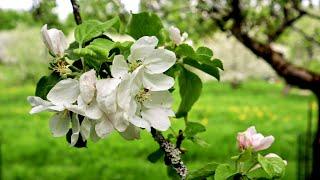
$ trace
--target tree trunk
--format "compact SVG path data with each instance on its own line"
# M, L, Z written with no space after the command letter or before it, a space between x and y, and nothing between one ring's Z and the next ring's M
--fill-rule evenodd
M312 168L311 179L314 180L319 180L320 178L320 109L319 105L320 101L320 90L319 92L315 92L317 98L318 104L318 111L317 118L318 120L317 125L317 129L314 140L313 145L313 159Z

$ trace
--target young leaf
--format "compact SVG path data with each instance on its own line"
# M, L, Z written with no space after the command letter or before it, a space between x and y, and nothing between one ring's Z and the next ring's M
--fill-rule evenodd
M201 93L202 89L202 83L199 77L195 74L191 72L184 68L183 67L178 78L179 82L179 86L181 101L178 110L175 117L179 118L187 115L193 105L198 99Z
M267 158L259 154L258 155L258 161L261 166L266 173L272 178L281 178L284 174L285 170L285 166L286 166L282 159L278 157L269 157Z
M200 54L205 55L211 57L213 56L213 54L212 50L206 47L199 47L196 51L197 54Z
M115 43L111 41L106 39L98 38L93 41L87 46L83 48L74 49L73 52L75 54L79 56L86 56L96 58L105 59L108 57L109 53L110 50L114 47Z
M162 156L163 158L164 153L163 150L159 149L157 149L157 150L150 154L149 154L147 158L149 162L150 161L152 163L156 163Z
M90 40L104 33L108 30L113 27L117 29L119 29L120 25L120 21L118 16L117 16L112 19L102 23L102 22L95 20L91 20L83 22L82 24L77 26L75 29L74 36L75 34L75 40L81 45Z
M184 63L194 67L214 77L218 80L220 80L220 74L218 68L214 66L212 66L205 64L201 64L195 60L190 58L184 58L183 61Z
M57 75L53 73L49 75L41 77L41 78L38 82L36 86L35 96L41 97L42 99L46 99L46 97L48 93L52 88L54 85L60 81L60 77Z
M237 174L235 170L228 164L220 164L216 169L214 177L215 180L225 180L234 175Z
M159 17L155 14L146 12L141 12L143 13L133 14L127 28L128 34L132 36L135 39L139 39L140 37L147 36L156 36L159 40L160 42L160 44L163 39L161 32L161 30L163 27L163 25Z
M207 164L201 168L190 172L188 175L187 179L190 180L198 180L205 179L207 177L213 176L215 173L215 171L219 164L214 162L213 163L209 163Z
M192 137L193 137L199 133L204 132L206 130L205 126L202 125L202 124L195 122L187 122L185 131L184 132L187 138Z
M222 70L224 70L223 63L222 64L221 60L218 59L214 59L212 62L215 66Z

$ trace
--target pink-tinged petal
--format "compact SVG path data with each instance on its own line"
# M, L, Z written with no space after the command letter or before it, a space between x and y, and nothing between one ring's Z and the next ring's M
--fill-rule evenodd
M85 103L88 104L91 102L95 94L96 88L95 89L96 81L96 74L95 70L91 69L93 70L88 71L81 75L79 79L80 95Z
M255 146L253 147L255 151L265 150L266 149L270 147L274 141L274 137L272 136L268 136L266 137L259 142L261 143L257 146Z
M180 30L177 28L173 26L172 25L169 29L169 35L170 39L175 43L173 44L180 44L182 40L181 33L180 35Z

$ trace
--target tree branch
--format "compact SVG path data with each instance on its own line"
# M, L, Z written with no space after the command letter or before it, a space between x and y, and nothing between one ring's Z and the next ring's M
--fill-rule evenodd
M72 5L74 18L77 25L81 24L82 23L82 19L80 13L80 8L78 3L76 1L78 0L70 0Z
M287 19L285 18L283 22L278 28L278 29L273 32L272 33L268 35L269 41L269 42L273 42L277 40L286 29L291 26L298 20L305 15L305 12L299 11L299 14L295 17L291 19Z
M179 148L175 147L176 146L164 138L162 134L158 131L153 128L151 128L151 133L155 141L159 144L160 148L164 151L165 155L165 159L166 165L171 166L177 173L181 178L181 179L185 179L188 171L181 158L181 152Z
M307 40L316 44L320 46L320 41L318 41L313 37L309 35L302 30L294 26L290 27L295 31L300 34Z
M287 61L281 53L277 52L271 48L270 44L263 44L251 38L247 33L242 31L242 22L241 14L241 10L239 0L233 0L232 7L233 14L232 18L236 21L231 29L232 34L243 44L256 55L262 58L276 71L278 75L284 78L286 82L292 85L297 86L303 89L307 89L311 90L315 92L319 91L320 81L320 75L303 68L294 65Z

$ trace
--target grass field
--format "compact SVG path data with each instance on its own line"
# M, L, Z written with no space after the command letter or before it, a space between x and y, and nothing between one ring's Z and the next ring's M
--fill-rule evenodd
M89 142L87 149L78 149L69 147L64 138L53 138L50 134L48 126L49 113L44 113L33 116L28 114L30 107L26 100L27 95L33 95L34 85L6 85L0 82L0 120L2 171L3 179L99 179L168 179L163 162L151 163L146 160L147 155L155 150L158 146L147 132L143 132L141 141L124 141L116 132L106 139L96 143ZM267 84L263 82L247 82L240 89L232 90L228 84L209 82L204 85L203 94L191 113L189 119L203 123L207 128L207 132L200 135L210 144L207 149L185 141L183 146L189 150L183 158L190 169L199 168L201 164L213 161L222 162L237 152L236 141L236 132L245 130L248 126L256 125L257 130L266 135L272 134L277 139L269 151L275 152L288 161L288 166L285 179L295 179L297 163L297 135L306 130L307 106L309 100L313 100L313 96L300 96L293 92L287 96L281 96L282 84ZM181 120L173 120L173 128L177 130L182 124Z

